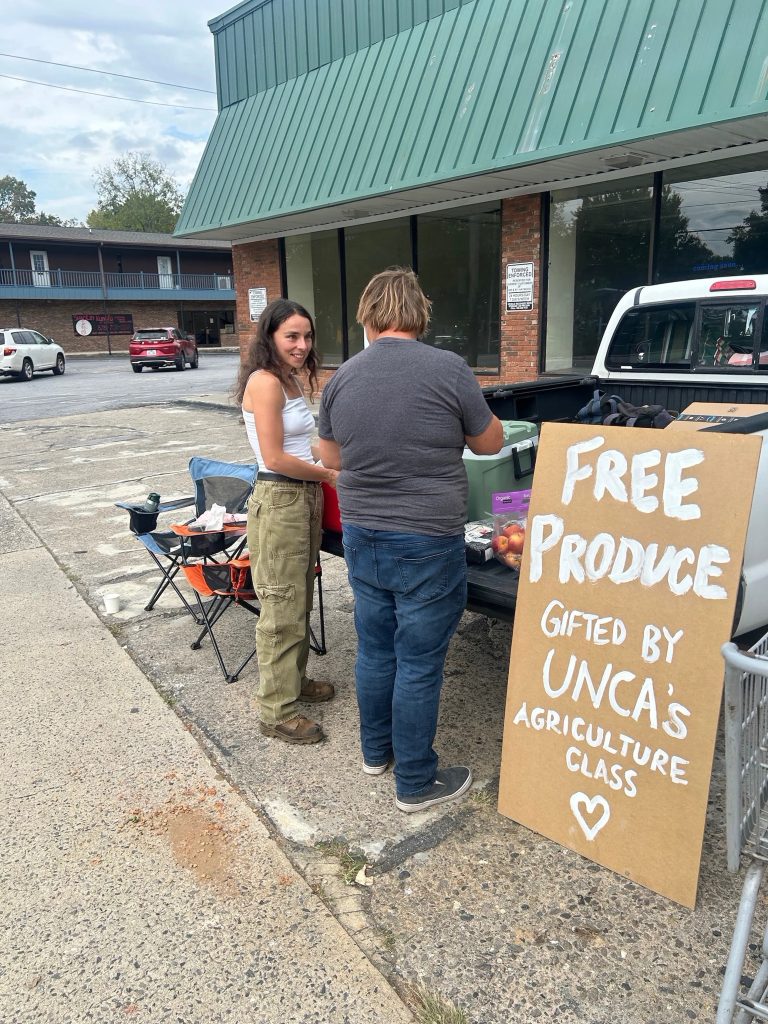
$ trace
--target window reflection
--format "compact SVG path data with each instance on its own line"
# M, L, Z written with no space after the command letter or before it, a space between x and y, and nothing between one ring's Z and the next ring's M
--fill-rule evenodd
M659 244L655 278L658 282L724 275L768 272L768 174L765 168L765 155L740 162L743 173L732 173L733 161L711 165L706 177L690 178L690 170L665 173L662 193Z
M350 357L363 348L363 331L356 321L355 316L361 293L373 275L392 266L410 266L412 261L410 222L408 218L377 223L354 226L344 229L348 335Z
M313 316L316 329L316 344L323 366L339 366L343 360L340 269L337 231L331 230L311 234L287 237L285 241L286 276L288 297L304 306Z
M434 346L457 352L475 369L499 371L500 311L500 205L495 203L482 208L471 207L418 216L417 221L417 247L420 284L432 302L432 319L426 341Z
M622 189L603 191L594 190L578 193L574 190L553 193L550 214L550 252L548 287L547 370L590 368L603 331L618 301L627 290L647 281L652 201L652 178L646 177L622 184Z
M433 304L431 327L424 341L461 354L473 368L498 373L500 342L501 211L499 202L370 224L351 225L343 230L345 273L342 281L338 231L329 231L286 237L284 248L288 297L303 304L316 320L318 349L324 366L337 366L363 348L363 331L354 318L362 290L373 275L391 266L411 266L413 262L412 221L416 228L418 269L421 285ZM342 285L348 321L342 324ZM345 334L348 348L344 353Z

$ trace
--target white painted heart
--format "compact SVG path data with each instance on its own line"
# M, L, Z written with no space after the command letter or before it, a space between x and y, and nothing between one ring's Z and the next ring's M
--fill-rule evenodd
M598 833L608 822L611 812L610 807L606 799L599 795L590 798L582 792L575 792L570 798L571 811L582 829L587 840L592 842ZM589 815L593 815L598 808L602 808L602 814L591 826L585 819L582 809Z

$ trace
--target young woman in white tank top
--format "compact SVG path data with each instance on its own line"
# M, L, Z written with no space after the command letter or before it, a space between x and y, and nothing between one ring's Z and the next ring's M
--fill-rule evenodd
M256 338L242 363L235 394L241 405L247 434L260 468L249 504L248 537L252 576L261 607L256 629L259 687L256 697L261 719L261 733L292 743L315 743L325 738L321 726L299 713L298 704L325 702L335 695L333 684L309 679L306 675L309 646L309 620L314 590L314 570L320 543L322 511L321 481L335 486L338 471L321 466L311 441L315 423L304 396L303 381L313 390L317 387L317 359L314 349L314 326L310 314L299 304L281 298L269 304L261 315Z

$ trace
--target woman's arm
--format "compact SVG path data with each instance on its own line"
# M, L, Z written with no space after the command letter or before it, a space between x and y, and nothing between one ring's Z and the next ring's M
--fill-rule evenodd
M321 461L326 466L334 469L340 471L342 467L340 449L339 445L334 441L324 439L320 438L318 442L318 448Z
M284 402L283 390L278 379L271 373L253 373L247 385L243 403L245 410L253 412L260 449L267 470L299 480L320 481L335 485L338 471L318 464L313 464L286 453L283 449L284 438L282 414Z

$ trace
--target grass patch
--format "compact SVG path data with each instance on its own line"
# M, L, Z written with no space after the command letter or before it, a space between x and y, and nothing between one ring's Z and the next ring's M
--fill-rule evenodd
M316 847L328 856L339 861L339 872L341 877L347 885L352 885L358 873L368 863L365 856L360 850L352 850L341 840L332 840L318 843Z
M317 843L315 848L330 857L339 858L348 851L348 845L341 839L335 839L333 840L324 840Z
M383 949L390 951L394 951L396 944L395 934L389 929L380 927L375 929L376 936Z
M416 1018L419 1024L469 1024L469 1019L464 1011L449 1000L423 986L417 986L412 990L416 1003Z
M495 796L487 789L479 789L471 793L469 799L476 805L483 807L492 807L495 803Z

